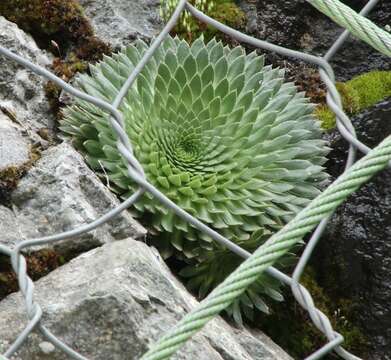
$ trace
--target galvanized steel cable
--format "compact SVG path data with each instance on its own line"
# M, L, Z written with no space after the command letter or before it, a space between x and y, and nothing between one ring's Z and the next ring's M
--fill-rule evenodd
M307 0L310 4L329 17L336 23L350 31L354 35L367 43L380 52L388 56L391 56L391 35L387 32L376 25L371 21L357 13L349 7L338 0Z

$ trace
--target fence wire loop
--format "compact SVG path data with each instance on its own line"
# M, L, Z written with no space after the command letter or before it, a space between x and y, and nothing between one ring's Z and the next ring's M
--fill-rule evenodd
M5 360L15 354L34 330L38 330L44 338L73 359L83 360L87 359L67 345L48 330L41 321L43 313L39 304L34 301L34 284L28 275L26 261L21 250L37 245L50 244L69 239L90 231L104 224L131 206L147 191L183 219L189 222L200 231L204 232L245 260L237 269L189 314L184 317L173 330L168 333L143 356L143 360L158 360L170 358L188 339L235 299L264 271L289 286L297 302L307 311L312 322L324 334L328 341L324 346L311 355L306 360L318 359L333 351L345 360L361 360L341 347L344 338L333 329L329 319L316 306L309 291L300 284L300 278L334 210L350 194L377 172L390 164L391 154L391 136L373 150L357 139L354 128L349 118L343 111L341 98L335 86L335 76L329 62L347 38L350 32L387 56L391 56L391 36L364 17L374 8L379 0L370 0L359 15L338 0L306 0L313 6L331 18L346 29L322 58L282 47L241 33L209 17L184 0L179 0L176 9L162 31L154 40L119 92L112 104L84 93L76 89L50 72L13 53L0 45L0 54L14 61L60 86L63 90L100 108L110 114L107 118L117 138L117 149L126 162L128 174L139 186L138 190L122 203L94 221L69 231L39 238L22 241L12 249L0 244L0 252L11 258L12 267L16 274L20 290L24 298L28 322L26 326L0 359ZM344 173L320 195L316 198L289 223L252 254L241 248L183 210L147 181L142 167L134 155L132 146L126 133L123 118L118 108L139 74L177 22L185 9L200 21L212 26L239 41L261 49L272 51L284 56L302 60L318 67L321 79L327 87L327 103L336 115L338 130L350 145ZM291 277L272 267L273 263L308 232L316 227ZM357 150L367 155L355 164L355 154Z

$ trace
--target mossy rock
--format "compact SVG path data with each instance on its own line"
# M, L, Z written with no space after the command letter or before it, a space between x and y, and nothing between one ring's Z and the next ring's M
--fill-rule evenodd
M319 105L315 110L315 117L321 121L322 128L325 130L330 130L335 128L336 126L336 118L335 114L331 111L327 105Z
M0 15L17 24L20 28L41 38L50 37L65 41L72 40L77 42L81 38L92 36L93 32L88 20L83 16L83 10L77 1L71 0L8 0L0 2Z
M210 14L212 18L226 25L235 29L243 29L245 25L246 18L245 14L235 3L229 2L224 2L226 3L217 4Z
M228 26L238 30L243 30L246 22L246 15L233 1L227 0L221 0L219 1L214 1L214 3L210 10L206 12L208 16ZM190 42L196 39L200 36L203 35L206 40L210 40L214 37L223 38L224 34L220 32L213 27L200 22L191 16L188 18L189 26L184 26L181 22L176 26L173 33Z
M84 10L76 0L8 0L0 2L0 15L15 23L22 29L31 34L39 46L51 50L55 56L52 66L52 71L63 80L68 81L77 73L87 71L89 63L93 63L102 59L103 54L110 54L113 49L95 36L88 18L84 16ZM59 116L59 96L61 92L60 87L49 81L45 87L45 92L53 113Z
M391 96L391 71L374 71L360 75L344 83L338 82L336 86L341 96L344 111L349 115L354 115L386 99ZM336 119L335 115L327 105L319 105L315 112L316 116L322 123L322 127L326 130L334 129L336 125Z
M391 71L375 71L359 76L347 82L348 91L356 92L356 104L355 104L357 111L361 111L376 104L378 102L386 98L391 96Z
M53 250L49 249L43 249L27 255L25 256L28 275L35 281L48 274L66 262L66 259ZM0 301L10 294L19 290L17 277L11 266L10 258L1 254L0 257Z

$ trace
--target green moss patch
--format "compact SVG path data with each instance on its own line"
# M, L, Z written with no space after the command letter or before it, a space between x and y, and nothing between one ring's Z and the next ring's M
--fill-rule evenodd
M235 29L243 29L246 22L246 18L245 14L235 3L231 2L224 2L226 3L217 4L211 12L210 16L216 20L226 25ZM210 36L221 34L220 32L213 28L214 29L209 29Z
M344 83L337 83L336 86L341 95L344 111L349 115L354 115L362 111L391 96L391 71L374 71L358 76ZM335 128L336 124L336 118L334 113L325 105L319 105L315 112L316 115L322 123L322 127L327 130Z
M235 29L243 30L246 22L246 17L244 12L236 5L234 1L226 0L215 0L212 5L208 5L206 12L207 15L220 22ZM224 34L218 31L213 27L200 22L192 16L187 16L186 20L180 21L173 31L173 35L177 35L191 43L202 34L207 41L215 37L222 39L227 40Z
M56 40L61 47L65 42L77 42L94 35L88 20L83 15L83 11L79 3L73 0L9 0L0 2L0 14L16 24L22 29L32 34L41 44L46 43L47 46L51 40Z

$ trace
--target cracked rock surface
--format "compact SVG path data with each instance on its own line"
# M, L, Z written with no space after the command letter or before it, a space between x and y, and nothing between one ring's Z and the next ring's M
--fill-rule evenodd
M119 204L119 202L111 192L105 187L101 181L87 166L80 155L67 142L56 146L52 147L42 153L42 157L21 180L16 190L11 193L12 210L14 217L11 222L16 222L22 240L50 235L74 229L79 226L91 222ZM108 242L129 237L138 238L143 238L145 231L127 212L123 213L108 223L90 232L69 240L65 240L54 245L55 249L62 253L78 252L98 246ZM3 237L2 243L13 245L15 239L6 232ZM12 227L5 218L2 222L3 227ZM37 251L37 246L29 249Z
M36 134L40 129L53 127L54 118L44 92L44 78L34 74L29 70L19 65L14 61L0 56L1 63L0 70L0 102L1 112L11 117L20 130L26 132L35 141L39 141L43 140ZM38 48L32 37L17 27L17 25L0 16L0 44L11 51L41 66L46 67L51 64L51 57L48 53ZM0 123L3 123L3 117L0 117Z
M197 305L197 301L190 295L171 273L155 249L149 247L143 243L129 238L108 244L84 254L35 283L35 301L41 305L44 312L43 323L67 344L88 358L96 360L119 359L139 359L155 340L174 325L184 314ZM191 360L201 359L216 360L286 360L292 359L265 336L257 331L252 332L244 328L235 329L220 318L216 318L181 349L172 359ZM20 294L12 294L0 303L0 354L26 325L26 317L22 300ZM56 349L51 351L49 355L43 352L45 339L35 332L12 359L16 360L28 359L32 360L43 359L64 360L69 358Z
M10 167L20 168L30 161L30 143L29 139L22 135L22 134L18 129L5 115L0 112L0 173Z

